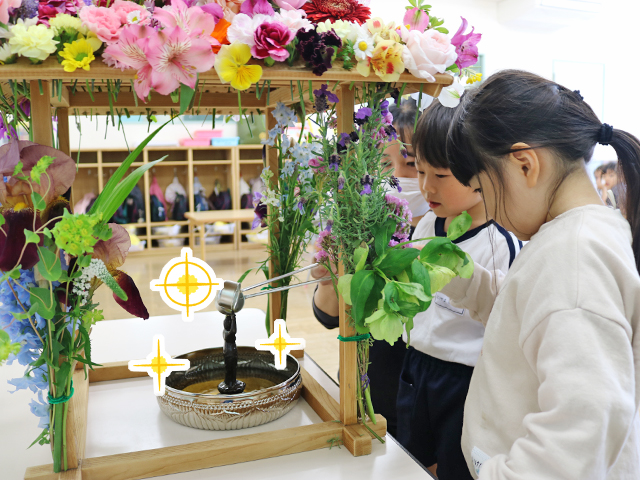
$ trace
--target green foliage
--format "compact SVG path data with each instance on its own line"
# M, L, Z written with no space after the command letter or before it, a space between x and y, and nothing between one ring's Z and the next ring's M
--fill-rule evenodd
M0 366L5 362L10 354L18 354L20 350L21 346L19 343L12 343L8 334L4 330L0 329Z
M25 229L24 228L25 239L25 243L28 244L33 243L38 244L40 241L40 236L36 233L32 231Z
M62 274L61 262L57 255L49 249L40 249L40 260L37 264L38 271L44 279L52 282L59 280Z
M71 255L76 256L93 252L93 247L99 239L94 236L94 228L98 221L97 215L77 214L72 214L65 209L62 219L52 229L57 247Z
M53 164L54 158L47 156L43 156L36 164L32 169L30 173L31 180L39 185L41 181L41 177L46 171L49 166Z

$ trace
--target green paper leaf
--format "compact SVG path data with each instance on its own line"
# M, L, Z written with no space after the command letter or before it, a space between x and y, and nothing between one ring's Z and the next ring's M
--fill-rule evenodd
M455 218L451 223L447 231L447 238L453 241L457 239L467 232L471 226L472 222L472 217L465 211L460 215Z
M39 250L40 256L40 260L37 265L38 270L44 279L52 282L54 281L58 281L62 273L61 262L57 255L51 251L45 248Z
M40 236L36 233L32 231L25 229L24 230L25 238L25 242L28 244L33 243L38 244L40 241Z
M342 296L344 300L347 305L352 305L351 296L351 283L354 275L350 274L346 274L339 277L337 289Z

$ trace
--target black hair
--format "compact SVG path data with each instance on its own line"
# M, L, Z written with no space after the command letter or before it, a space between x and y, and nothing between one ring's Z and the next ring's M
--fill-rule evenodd
M411 145L412 141L416 115L418 110L416 102L412 97L401 102L400 105L395 104L389 107L389 111L393 116L393 123L401 142L407 145ZM406 137L407 133L412 136L409 138Z
M546 147L557 156L560 172L550 202L565 178L591 159L596 144L600 141L603 125L589 105L576 93L556 83L529 72L513 70L506 70L493 75L478 88L470 90L464 95L448 134L446 150L452 172L461 183L468 185L471 179L482 172L486 172L493 182L497 181L500 193L504 190L504 180L502 176L502 165L515 143L523 142L532 147ZM622 130L612 129L606 141L616 151L621 172L627 187L626 214L634 236L632 244L637 267L640 271L640 141L634 136Z
M419 120L414 137L416 140L414 143L416 151L416 161L420 162L424 161L435 168L449 169L450 165L447 155L446 147L447 143L447 135L455 115L456 109L443 106L436 98L424 112L423 112Z

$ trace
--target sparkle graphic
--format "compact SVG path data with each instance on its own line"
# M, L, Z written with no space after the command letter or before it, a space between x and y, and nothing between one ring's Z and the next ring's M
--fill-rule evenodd
M192 250L186 247L181 250L181 256L171 260L164 266L159 279L152 280L150 286L152 291L157 291L169 307L182 312L182 320L192 322L194 313L205 308L211 304L215 298L214 291L222 289L224 280L215 277L213 269L205 262L193 256Z
M165 344L163 335L155 335L153 341L153 345L151 353L144 360L129 360L128 367L130 371L143 372L147 372L154 380L154 392L156 396L162 396L165 392L165 379L174 371L187 371L190 367L190 360L172 359L170 355L166 353L164 347Z
M257 350L270 351L274 356L275 367L280 370L286 369L286 358L288 353L292 350L301 350L305 348L305 341L301 338L291 338L286 331L286 325L285 321L281 319L277 319L274 323L274 333L267 339L256 340L255 347Z

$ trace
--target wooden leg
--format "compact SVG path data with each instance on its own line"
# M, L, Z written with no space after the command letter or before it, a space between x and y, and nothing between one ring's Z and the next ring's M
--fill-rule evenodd
M362 456L371 454L372 448L372 438L369 434L368 430L362 425L352 425L343 427L343 443L353 456Z
M191 219L189 219L189 227L188 225L189 231L189 245L193 252L194 249L195 251L195 222Z
M46 81L30 80L31 104L32 127L33 141L46 146L53 146L52 123L51 96L51 86L49 81ZM42 95L40 92L40 82L42 86Z
M269 332L272 333L274 328L274 321L280 317L282 296L281 298L281 292L278 292L269 294L269 308L270 328ZM278 160L278 154L277 149L266 147L267 165L273 173L273 178L277 180L280 174ZM269 107L266 111L266 116L267 132L275 127L277 123L272 113L274 109ZM273 278L283 273L279 269L274 259L269 262L269 278ZM270 233L269 242L271 244L271 235L279 235L279 230L278 225L275 225ZM280 286L276 283L272 283L271 286L274 287ZM268 205L269 213L272 207ZM266 188L272 188L268 184Z
M87 426L88 398L89 390L89 377L85 378L85 374L83 370L75 370L73 374L74 395L70 400L67 422L66 437L68 469L76 469L84 457Z
M205 261L206 263L206 253L205 236L206 224L201 222L200 227L200 236L201 256L201 260Z
M58 122L57 128L58 142L58 149L67 155L70 155L70 142L69 123L69 119L68 108L64 108L60 107L56 111Z

